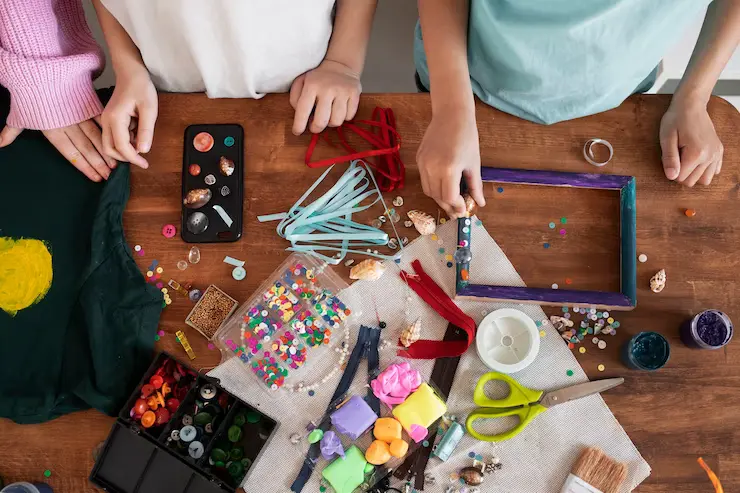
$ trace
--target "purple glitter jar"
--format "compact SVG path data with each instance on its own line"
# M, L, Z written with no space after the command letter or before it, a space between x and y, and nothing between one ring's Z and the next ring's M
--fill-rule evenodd
M719 349L729 343L733 336L734 328L732 323L727 315L721 311L710 309L699 313L682 324L680 331L682 340L688 347L700 349Z

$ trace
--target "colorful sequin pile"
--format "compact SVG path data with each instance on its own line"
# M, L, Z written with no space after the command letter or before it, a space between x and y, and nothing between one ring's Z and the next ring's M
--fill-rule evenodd
M278 316L285 322L290 320L300 308L299 299L288 289L280 282L276 282L268 291L264 293L263 297L269 308L277 312Z
M244 316L241 325L241 345L230 339L225 341L226 346L244 362L249 364L253 372L258 375L269 388L275 390L283 386L290 370L299 370L308 360L308 349L330 344L333 330L339 329L341 325L351 314L351 310L328 289L324 289L316 282L314 271L299 262L284 271L280 279L261 295L265 303L252 306Z
M320 320L316 319L309 310L301 310L298 314L290 323L293 330L311 347L316 347L322 344L328 344L331 331L324 326Z
M306 361L306 356L307 348L289 329L272 342L272 349L278 359L291 368L297 369L304 365Z
M274 357L270 356L269 352L265 352L263 357L252 362L251 366L253 371L270 389L275 390L283 386L285 382L285 378L288 374L288 370L285 369L278 365Z
M578 326L571 328L563 325L558 327L564 340L568 341L568 347L572 349L590 335L608 335L615 336L621 323L614 319L608 311L599 311L595 308L585 309L587 308L573 307L573 313L584 315L583 319ZM601 349L606 349L606 341L595 336L591 341ZM562 307L563 314L563 318L568 319L572 319L571 310L566 306Z

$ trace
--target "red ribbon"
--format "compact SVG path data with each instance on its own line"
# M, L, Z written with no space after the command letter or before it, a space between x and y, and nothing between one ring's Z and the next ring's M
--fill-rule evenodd
M400 157L401 138L396 129L395 117L392 109L376 107L373 112L371 120L350 121L335 129L341 144L348 153L342 156L311 162L311 157L321 137L330 145L336 147L328 135L331 130L313 135L306 152L305 161L306 165L311 168L317 168L358 159L363 159L374 169L380 191L388 192L398 188L403 188L405 179L405 167ZM369 143L374 148L364 151L357 151L349 145L345 136L345 131L351 131ZM369 161L364 158L377 157L376 161ZM370 130L358 126L365 125L370 126Z
M476 331L475 321L461 310L444 291L422 268L418 259L411 264L416 274L410 274L404 271L400 273L402 279L428 304L438 313L449 322L465 330L467 337L466 341L446 341L418 340L405 350L399 350L397 354L402 357L414 359L431 359L460 356L466 351L474 339Z

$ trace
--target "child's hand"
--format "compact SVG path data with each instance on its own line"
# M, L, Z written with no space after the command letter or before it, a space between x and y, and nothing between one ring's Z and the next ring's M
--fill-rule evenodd
M290 96L290 103L296 112L293 127L293 133L300 136L306 129L311 112L315 109L310 131L316 133L323 131L327 126L338 127L345 121L351 120L357 112L361 90L360 75L341 63L325 59L318 67L303 74L295 79L291 87Z
M76 168L91 180L97 182L108 179L112 169L116 168L116 161L104 153L102 141L101 130L99 126L100 117L93 118L70 126L42 131L47 140ZM0 147L9 146L24 129L6 126L0 133Z
M660 129L660 142L662 150L662 161L666 177L692 187L698 182L704 185L709 185L715 175L720 174L723 157L723 146L716 133L715 129L706 109L706 103L684 101L674 99L669 108L662 119Z
M149 164L140 154L149 152L152 142L155 124L158 113L158 104L157 93L147 71L143 68L123 77L119 77L113 94L102 115L103 133L103 144L105 152L121 161L126 161L144 168L148 168Z
M453 219L462 216L465 211L465 204L460 192L461 176L465 177L470 194L479 206L485 206L480 170L481 164L477 126L474 112L453 110L449 112L441 112L434 116L425 134L416 156L424 193L435 200L442 209Z

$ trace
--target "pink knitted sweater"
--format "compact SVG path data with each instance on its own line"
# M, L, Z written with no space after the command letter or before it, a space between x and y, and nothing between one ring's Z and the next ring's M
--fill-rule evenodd
M87 25L80 0L0 0L0 84L8 89L11 95L11 109L6 123L12 127L43 130L68 126L91 118L102 113L102 106L94 90L92 81L104 67L104 58Z

